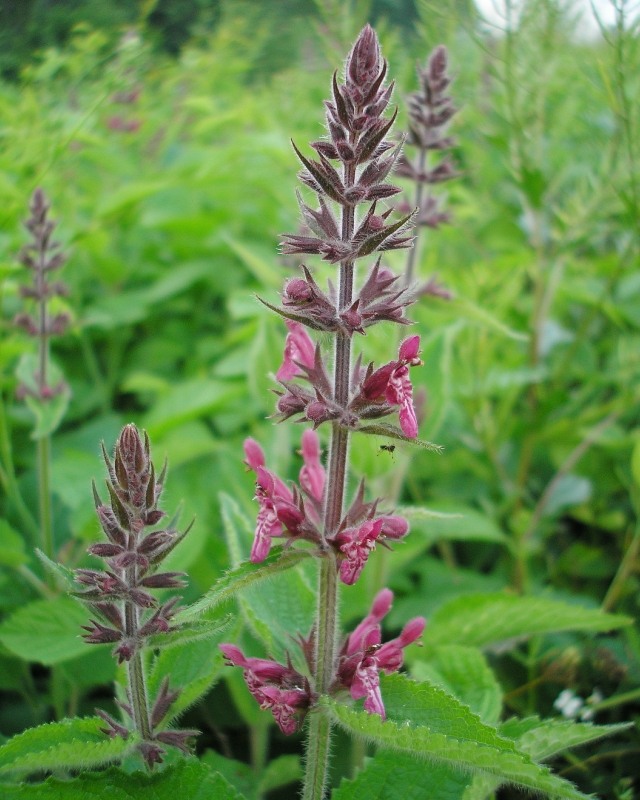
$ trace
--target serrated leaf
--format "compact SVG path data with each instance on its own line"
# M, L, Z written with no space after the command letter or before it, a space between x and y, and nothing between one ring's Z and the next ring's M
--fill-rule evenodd
M39 785L3 786L3 800L102 800L106 798L112 800L175 800L178 796L194 800L243 800L243 796L221 775L193 758L152 774L138 772L131 774L113 768L101 773L88 774L71 780L51 778Z
M428 661L417 661L411 665L411 676L420 681L428 681L440 687L466 705L486 723L496 724L500 717L502 706L502 691L499 684L482 653L478 649L459 645L447 645L436 648Z
M544 760L566 750L627 730L634 723L625 723L606 725L597 725L589 723L580 723L570 720L556 719L544 720L535 717L522 720L508 720L500 726L500 732L509 737L515 739L519 748L537 760Z
M118 760L136 742L133 737L125 741L121 737L110 738L100 731L106 725L99 717L68 719L31 728L15 736L0 747L0 774L20 773L27 774L58 769L86 769Z
M339 787L331 795L332 800L420 800L461 800L462 794L470 779L470 777L452 769L448 766L425 762L403 753L381 750L370 761L354 780L343 780Z
M217 581L209 592L189 606L179 611L174 618L176 624L182 624L195 619L205 612L213 609L229 600L242 591L253 585L269 580L278 574L283 573L311 557L312 552L308 550L291 549L285 552L278 550L274 551L260 564L245 562L227 572Z
M608 614L595 610L543 597L523 597L501 593L467 595L456 598L441 606L431 619L423 637L425 645L453 644L463 642L467 645L482 647L513 638L570 630L596 632L608 631L629 624L632 619L621 615Z
M322 698L320 703L328 709L333 719L349 731L379 745L410 754L416 757L445 764L469 773L488 773L519 786L546 793L551 796L568 800L584 800L585 796L564 780L555 776L547 769L533 762L528 755L518 751L511 741L499 735L495 729L485 724L465 706L438 688L428 684L417 684L400 675L393 675L382 680L382 693L387 711L387 720L383 721L379 716L350 708L330 698Z
M0 642L11 652L26 660L47 665L56 664L76 657L85 653L88 646L81 638L81 626L87 623L88 615L86 610L76 601L64 596L59 596L51 599L34 601L20 608L0 623Z

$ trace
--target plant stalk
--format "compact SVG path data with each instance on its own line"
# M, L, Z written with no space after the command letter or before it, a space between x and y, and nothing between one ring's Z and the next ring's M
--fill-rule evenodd
M315 661L315 691L320 695L327 693L334 677L338 628L338 577L335 556L329 547L326 557L322 559L320 569L315 630L316 634ZM342 518L346 484L349 431L334 422L332 429L324 517L324 540L336 533ZM306 749L303 800L321 800L325 796L330 753L331 721L321 713L311 715ZM351 366L351 338L338 332L335 339L334 400L343 407L348 406ZM340 263L339 306L341 310L347 308L353 299L354 264L351 259ZM353 235L355 215L354 207L344 207L342 214L342 241L349 241ZM355 183L355 166L350 164L344 167L344 184L348 187Z
M129 696L135 729L144 740L149 740L151 736L151 728L146 685L142 657L140 650L137 646L134 653L127 663ZM133 640L137 638L139 626L139 612L137 606L128 599L125 603L125 631L127 636ZM126 569L126 581L129 586L135 586L137 569L135 564Z

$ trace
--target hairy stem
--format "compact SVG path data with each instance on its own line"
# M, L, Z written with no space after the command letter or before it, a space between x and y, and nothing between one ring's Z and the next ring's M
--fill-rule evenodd
M128 685L132 714L136 730L144 741L151 738L151 730L148 700L142 657L139 647L136 647L133 655L127 663ZM138 635L139 623L139 612L137 606L128 599L125 603L125 631L128 638L135 641ZM137 569L135 564L126 569L126 581L129 586L135 586Z
M51 492L51 437L47 435L38 439L37 450L39 507L40 521L40 533L42 550L49 559L53 559L54 555Z
M334 679L338 625L338 583L336 563L334 553L327 553L327 557L322 560L320 569L316 619L315 692L325 695ZM337 531L342 517L346 484L349 433L335 422L332 428L324 517L324 534L325 540ZM316 713L311 719L306 751L306 762L303 800L321 800L325 795L330 752L331 724L328 718ZM346 407L349 397L351 362L351 340L349 336L337 332L335 341L334 398L339 405ZM339 303L341 310L347 308L353 298L354 264L352 260L344 260L340 266ZM342 215L342 240L348 242L353 234L355 214L353 207L344 207ZM345 165L344 180L345 186L353 186L355 178L355 165Z

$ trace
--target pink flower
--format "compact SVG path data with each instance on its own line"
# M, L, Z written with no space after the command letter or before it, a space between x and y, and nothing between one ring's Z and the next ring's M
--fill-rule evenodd
M259 563L265 559L270 551L272 538L284 536L283 525L293 534L304 519L304 515L295 503L291 490L273 473L260 465L257 469L256 494L260 507L257 519L254 542L251 551L250 560L255 563Z
M298 364L310 367L314 367L315 347L304 326L297 322L287 320L286 324L289 332L286 336L283 362L276 374L276 378L281 381L287 381L300 374L301 370Z
M407 522L404 518L397 516L386 516L366 520L358 526L344 529L337 534L333 541L342 556L339 569L340 578L346 585L352 585L357 581L366 563L371 552L375 549L377 541L381 539L399 539L408 533L409 527Z
M256 491L255 498L259 504L254 540L251 551L250 560L255 563L263 561L269 554L273 539L284 536L302 536L315 541L315 524L318 520L318 512L311 503L305 504L299 491L291 488L279 477L265 466L265 458L261 446L254 440L249 438L244 442L245 464L256 473ZM302 442L302 452L305 462L300 473L301 486L311 499L321 502L324 486L324 471L319 459L320 453L317 435L311 431L305 431Z
M312 498L320 504L323 498L325 482L325 471L320 461L320 451L319 440L315 431L308 429L304 431L302 438L302 453L304 464L299 473L299 483L303 490Z
M221 644L220 649L229 665L242 667L244 671L243 675L248 688L262 709L270 709L283 734L290 735L296 731L310 704L311 696L308 680L290 665L286 666L272 660L248 657L247 659L238 648L231 644Z
M364 709L370 713L376 713L385 719L385 710L380 691L379 672L381 669L387 674L397 671L403 664L403 648L415 641L423 632L426 622L422 617L415 618L406 624L399 637L381 645L381 631L380 622L391 608L393 593L388 589L383 589L374 599L372 610L347 639L341 651L338 669L338 679L341 685L349 689L353 700L365 698Z
M400 426L404 434L411 438L416 438L418 433L418 424L413 401L413 391L409 373L409 367L423 364L419 357L420 336L414 335L406 339L401 343L397 361L391 362L372 373L362 386L362 395L369 400L384 400L391 405L400 405L399 418Z

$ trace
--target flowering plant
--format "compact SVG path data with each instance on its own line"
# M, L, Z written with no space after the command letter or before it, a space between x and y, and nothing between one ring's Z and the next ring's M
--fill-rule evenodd
M153 467L149 437L131 423L119 433L113 456L102 451L107 471L106 496L94 487L94 504L106 540L89 546L89 554L105 563L71 570L51 563L52 537L43 537L43 558L74 599L63 597L77 613L76 599L90 611L82 626L84 642L110 650L118 664L115 707L91 717L71 717L27 730L0 746L0 777L55 772L45 783L2 784L8 800L81 800L96 793L170 800L178 790L182 795L239 800L238 764L209 749L200 761L192 757L198 730L173 726L223 673L244 714L250 718L236 674L261 709L270 713L283 736L306 731L304 774L294 773L306 800L357 798L376 794L395 800L411 795L439 798L490 796L504 783L569 800L585 796L538 762L572 744L583 744L620 728L535 718L500 721L502 692L480 649L498 641L572 626L601 631L627 623L625 618L572 608L550 599L495 595L455 599L428 621L421 614L396 625L397 636L382 633L395 597L389 588L378 588L364 618L342 635L339 617L339 596L360 591L377 547L407 540L411 510L387 508L383 498L370 498L363 478L350 493L350 453L366 435L431 448L418 438L420 415L413 398L412 369L422 366L420 335L409 334L378 364L367 361L354 344L377 323L411 324L405 310L425 291L383 265L384 252L412 248L414 223L432 227L444 220L431 199L420 198L397 219L387 203L400 189L386 180L393 174L416 180L419 187L453 176L449 161L426 170L423 154L450 146L442 131L454 112L447 96L446 51L438 47L421 73L422 91L410 99L410 136L405 143L390 139L395 113L387 114L392 92L376 34L366 25L348 55L343 83L335 73L326 118L328 136L312 143L313 159L293 145L302 165L299 207L308 230L283 236L284 254L320 256L322 267L300 266L300 275L285 282L280 305L263 302L286 321L287 333L279 371L275 419L301 422L302 466L294 483L280 476L256 439L245 440L245 464L254 476L258 509L251 542L241 537L246 518L229 497L220 502L232 565L203 596L181 607L172 590L186 588L184 574L169 563L184 535L159 507L167 472ZM61 291L42 277L62 263L50 248L46 201L37 193L32 206L34 249L23 261L39 279L25 295L38 301L42 319L47 322L46 300ZM377 748L368 762L361 747L355 777L333 788L331 745L337 727ZM53 317L43 326L24 314L17 323L40 340L44 363L47 338L65 328L67 319ZM256 610L262 588L281 583L283 599L265 623ZM247 797L267 791L274 774L256 758ZM306 601L313 594L313 618L309 625L277 625ZM43 379L28 397L45 400L57 395L58 387ZM412 166L403 153L403 143L418 146L422 165ZM216 703L206 710L211 730L217 732ZM419 662L409 648L422 640L425 654ZM252 729L256 738L266 730L264 714ZM237 599L241 614L227 615L229 600ZM123 767L89 772L119 761ZM310 588L310 572L317 578L316 591ZM438 514L418 509L429 520ZM407 659L410 674L399 674Z

